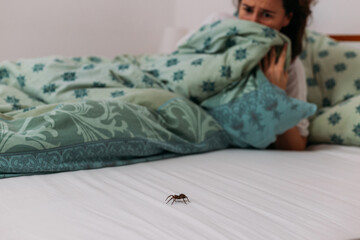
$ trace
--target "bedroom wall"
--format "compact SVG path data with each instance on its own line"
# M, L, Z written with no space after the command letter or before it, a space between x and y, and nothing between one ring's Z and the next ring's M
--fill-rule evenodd
M318 0L318 2L315 6L313 10L313 18L310 22L309 28L321 33L330 34L360 34L360 29L359 25L360 21L360 16L358 13L358 9L360 9L360 0L348 0L344 1L334 0ZM357 48L360 48L360 42L347 42L343 44L350 45Z
M311 23L310 27L315 30L322 33L352 34L360 34L360 29L359 25L360 21L360 14L358 13L360 8L360 0L348 0L344 1L336 0L318 0L318 2L315 6L313 10L313 20Z
M175 0L89 0L0 0L0 60L55 55L97 55L111 57L118 54L129 53L139 54L157 52L162 39L163 28L174 25Z
M234 12L233 0L111 0L0 0L0 60L55 55L96 55L108 57L126 53L137 54L158 52L162 50L161 46L165 46L166 50L170 49L176 40L188 30L197 29L206 17L215 12ZM360 21L360 15L356 13L360 6L360 0L319 0L314 9L314 18L309 28L326 33L352 33L360 34L360 29L357 25Z
M199 28L201 24L207 17L213 13L218 12L229 12L231 13L235 11L235 7L232 0L177 0L176 5L175 22L176 26L188 29L194 29Z

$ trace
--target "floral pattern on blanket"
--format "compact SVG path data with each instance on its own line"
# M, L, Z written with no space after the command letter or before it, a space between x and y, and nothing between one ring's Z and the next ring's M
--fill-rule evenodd
M46 111L34 117L19 117L11 121L0 121L0 151L4 153L0 157L1 171L13 174L20 172L26 166L28 174L38 172L48 172L85 169L128 164L155 159L154 155L164 154L164 151L173 153L172 155L206 151L226 147L226 136L219 125L212 118L189 102L184 103L185 99L176 97L172 102L155 112L141 106L122 102L89 100L70 104L53 105L50 111L48 105ZM175 134L170 130L178 127L188 131ZM184 121L177 121L180 117Z
M255 94L267 81L263 76L259 82L260 71L258 63L272 46L280 47L289 40L281 34L258 24L245 21L228 19L204 26L174 53L169 55L119 56L111 60L99 57L51 57L0 62L0 173L4 177L41 173L57 172L128 164L165 158L169 156L203 152L225 148L229 146L265 148L274 140L276 135L297 124L302 118L310 116L316 110L314 105L292 99L278 89L266 88L266 96L275 96L278 102L269 111L272 121L259 113L258 120L266 128L246 130L258 138L250 138L242 134L233 134L233 129L239 126L240 122L252 117L252 111L245 111L241 118L224 117L232 113L227 106L238 107L238 103L251 108L261 100L261 94ZM297 109L294 119L286 117L296 101ZM274 113L285 117L274 118ZM261 144L257 144L259 137L263 140ZM288 54L287 66L291 58ZM228 119L234 121L229 124Z

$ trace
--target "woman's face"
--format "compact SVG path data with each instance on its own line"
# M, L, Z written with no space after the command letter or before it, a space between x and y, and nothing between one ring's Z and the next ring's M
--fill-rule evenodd
M282 28L287 26L290 22L293 13L286 15L285 10L283 7L283 0L242 0L239 9L239 18L245 20L256 22L258 23L280 31Z

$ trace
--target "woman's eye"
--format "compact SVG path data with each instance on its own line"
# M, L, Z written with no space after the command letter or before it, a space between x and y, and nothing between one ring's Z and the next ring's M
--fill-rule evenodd
M267 18L271 18L274 16L272 14L268 13L264 12L266 13L263 13L263 17Z
M252 12L252 8L248 7L245 7L243 8L245 12L250 13Z

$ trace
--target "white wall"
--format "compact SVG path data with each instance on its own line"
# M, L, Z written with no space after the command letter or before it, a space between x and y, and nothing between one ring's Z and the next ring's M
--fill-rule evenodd
M175 0L55 0L0 0L0 60L55 55L95 55L111 57L119 54L128 53L138 54L156 52L161 42L163 30L166 26L174 26Z
M333 34L360 34L360 16L359 12L360 6L360 0L318 0L318 2L313 9L313 20L310 25L310 28L322 33Z
M176 0L176 9L175 22L176 26L189 29L194 29L199 28L201 24L207 17L213 13L218 12L228 12L232 13L236 11L236 7L234 5L232 0Z
M203 20L213 12L226 12L233 13L235 9L232 0L0 0L0 60L55 55L81 56L88 55L95 55L108 57L128 53L132 54L153 53L158 52L162 43L164 32L168 28L193 30L199 28ZM360 7L360 0L319 0L314 9L314 17L310 28L325 33L347 33L360 34L360 16L357 12ZM170 31L174 42L180 35Z

